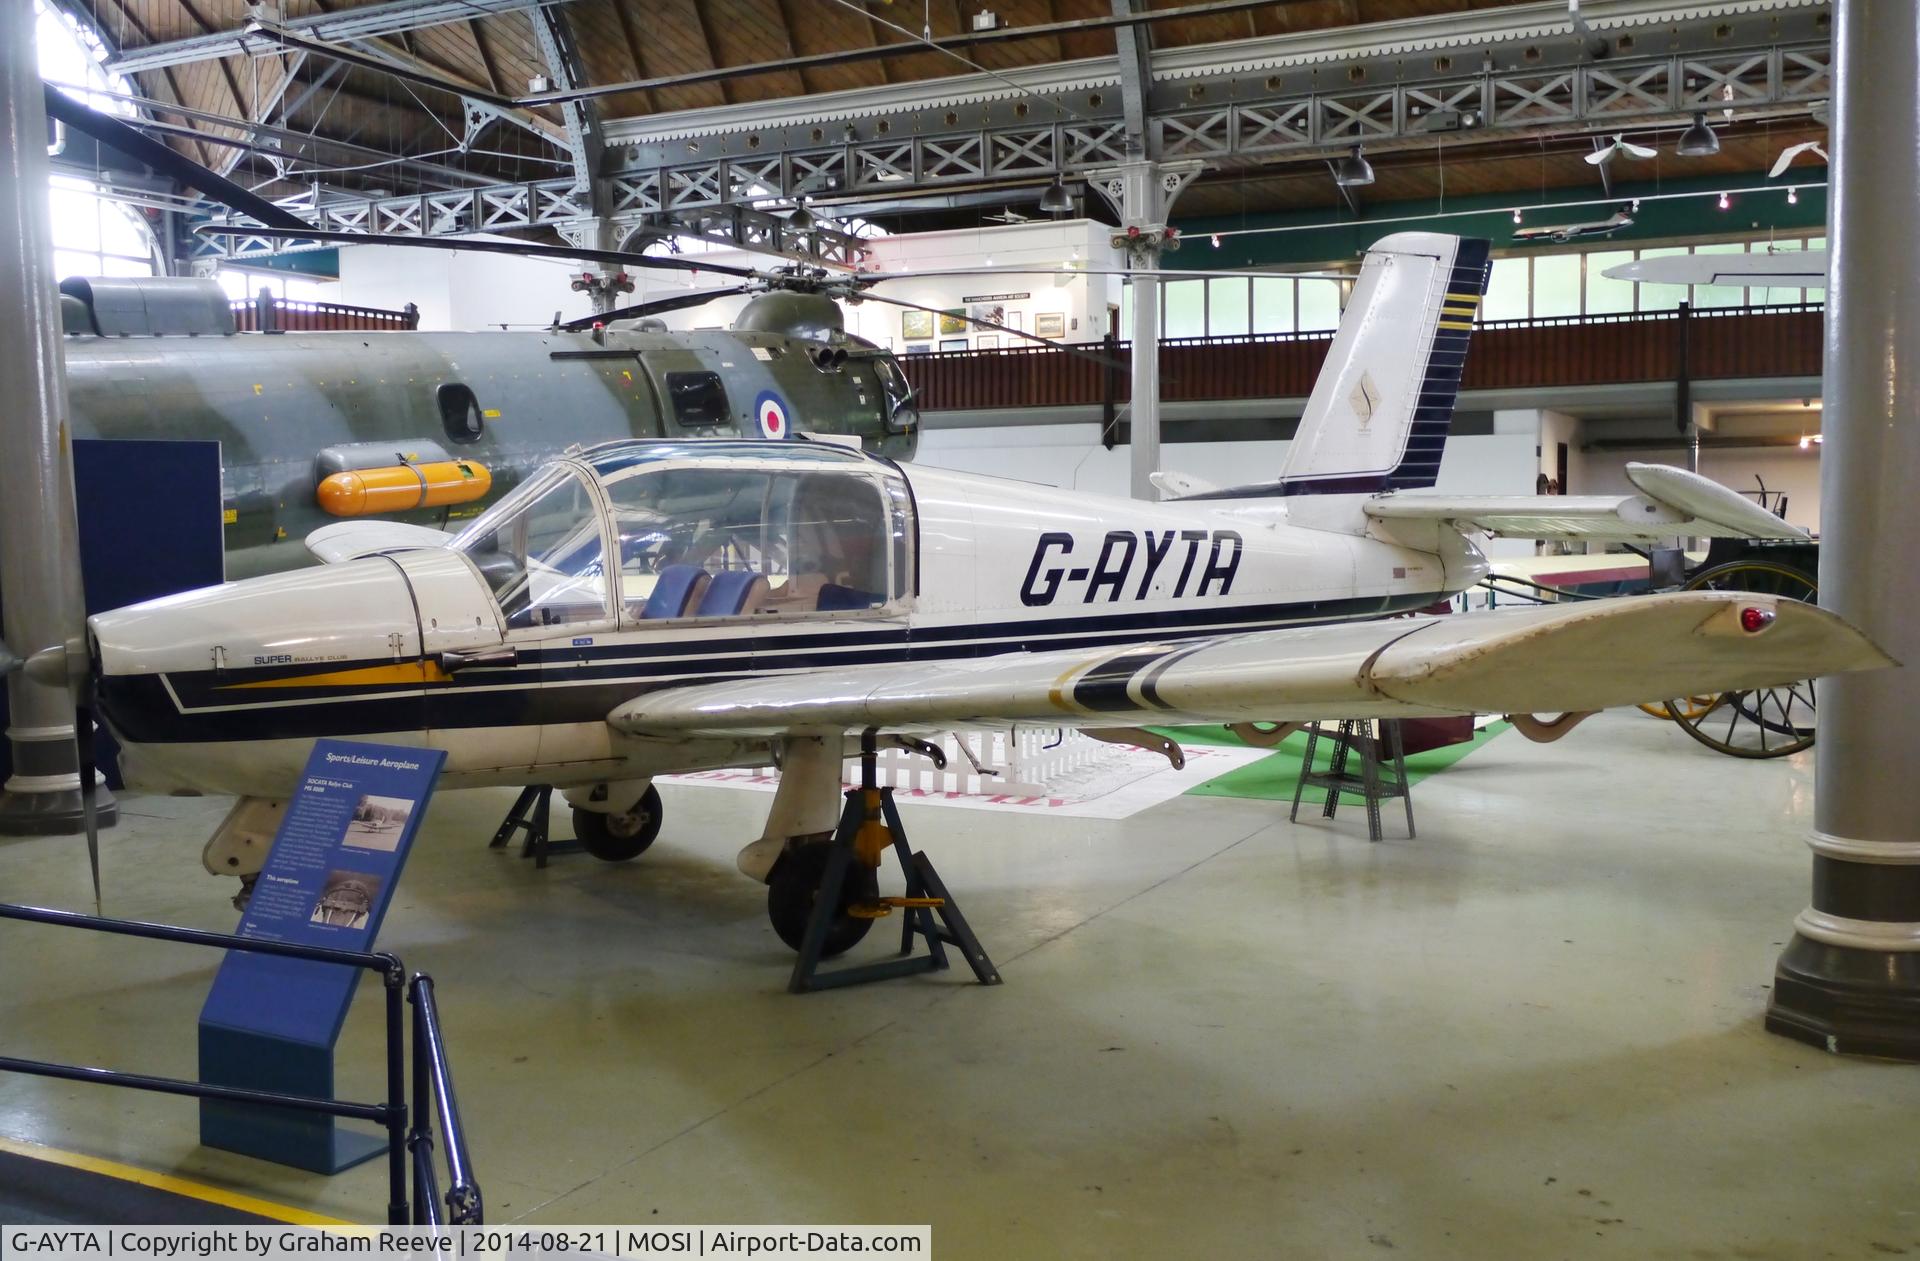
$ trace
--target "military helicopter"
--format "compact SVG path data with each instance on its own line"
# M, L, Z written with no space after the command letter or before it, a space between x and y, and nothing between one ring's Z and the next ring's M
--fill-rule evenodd
M909 460L916 451L919 418L912 387L892 352L846 331L837 297L932 310L869 292L884 276L837 277L815 266L756 270L672 256L579 249L525 241L415 239L317 231L282 208L49 86L48 115L175 178L258 223L207 228L242 235L489 252L728 276L740 283L647 301L536 331L232 334L225 297L211 282L163 278L87 280L63 285L69 395L76 438L218 438L222 448L228 574L237 578L305 564L301 538L328 522L372 514L437 528L477 514L534 469L573 445L619 438L785 437L795 429L853 436L876 455ZM654 316L739 294L754 295L727 331L669 332ZM995 332L1052 346L1059 343L996 327Z

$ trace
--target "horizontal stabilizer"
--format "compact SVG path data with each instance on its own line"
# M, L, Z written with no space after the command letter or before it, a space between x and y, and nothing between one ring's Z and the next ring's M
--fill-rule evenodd
M1431 523L1447 525L1464 532L1533 539L1644 540L1677 536L1771 539L1805 539L1806 532L1759 507L1755 502L1700 475L1670 466L1628 463L1626 477L1642 494L1621 496L1462 496L1399 494L1368 499L1362 507L1367 517L1391 529L1395 523Z
M383 553L444 546L453 537L449 533L427 527L380 519L363 519L336 523L318 528L305 537L304 544L311 554L323 562L331 564Z
M767 736L796 731L940 731L956 727L1025 724L1084 727L1191 722L1288 721L1590 710L1686 695L1782 685L1819 675L1885 667L1891 660L1848 623L1808 603L1748 593L1690 592L1445 616L1405 618L1275 630L1166 643L1014 654L957 661L864 665L662 690L627 701L608 717L615 730L637 736Z
M1216 484L1192 475L1174 471L1163 470L1152 472L1149 476L1150 482L1168 498L1174 499L1208 494L1218 489Z

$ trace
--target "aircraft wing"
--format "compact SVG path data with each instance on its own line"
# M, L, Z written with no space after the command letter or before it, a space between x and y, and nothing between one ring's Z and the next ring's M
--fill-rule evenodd
M1026 724L1090 728L1190 722L1293 721L1495 713L1586 711L1674 696L1781 685L1815 676L1893 665L1886 655L1846 622L1808 603L1747 593L1689 592L1472 613L1311 626L1187 640L912 663L863 665L664 689L621 704L608 718L615 730L635 736L755 736L877 728L898 733Z
M1804 540L1806 532L1767 512L1752 501L1695 473L1665 465L1628 463L1625 475L1641 494L1620 496L1451 496L1408 492L1369 499L1362 508L1368 517L1384 523L1419 522L1447 524L1461 530L1498 536L1544 539L1634 540L1677 536Z

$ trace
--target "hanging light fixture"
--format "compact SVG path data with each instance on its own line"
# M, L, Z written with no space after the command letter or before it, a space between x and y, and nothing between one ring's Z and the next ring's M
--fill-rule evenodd
M1371 165L1363 155L1361 146L1356 144L1352 148L1348 156L1342 159L1335 165L1334 172L1336 183L1341 187L1355 187L1371 185L1375 180L1375 174Z
M1720 143L1717 135L1708 124L1704 113L1696 113L1691 124L1682 135L1676 147L1677 155L1687 157L1702 157L1716 155L1720 150Z
M1523 223L1523 214L1521 209L1515 208L1512 212L1512 220L1517 225Z
M1797 187L1789 187L1787 199L1788 204L1793 205L1798 205Z
M1057 215L1069 212L1074 208L1072 199L1065 187L1062 178L1056 177L1040 197L1039 206L1041 210Z
M815 226L815 218L801 199L795 203L795 208L788 218L787 224L790 229L800 232L811 232Z
M1721 192L1718 198L1718 208L1723 211L1730 209L1731 203L1729 194L1725 192Z

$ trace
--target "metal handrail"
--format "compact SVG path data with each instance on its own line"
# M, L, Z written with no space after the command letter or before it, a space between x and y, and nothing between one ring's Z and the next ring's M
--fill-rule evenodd
M417 1204L424 1224L443 1225L437 1198L438 1180L434 1162L431 1117L436 1117L445 1144L450 1185L444 1196L452 1225L480 1224L483 1220L483 1200L480 1188L473 1177L434 996L433 978L419 973L409 985L409 998L414 1010L413 1107L414 1123L407 1140L414 1162Z
M379 973L384 985L387 1046L387 1101L365 1103L168 1078L104 1068L0 1056L0 1071L124 1087L158 1093L282 1108L376 1122L388 1131L389 1225L440 1224L431 1156L431 1132L425 1120L429 1094L447 1140L453 1184L446 1196L457 1224L480 1224L482 1200L465 1146L429 976L417 973L409 984L404 964L396 955L254 939L231 934L132 920L120 920L48 908L0 903L0 919L67 927L109 934L335 964ZM409 1132L403 990L412 998L415 1007L413 1061L416 1111L414 1128ZM408 1152L413 1151L412 1213L409 1206ZM425 1177L421 1167L421 1143L425 1149Z

